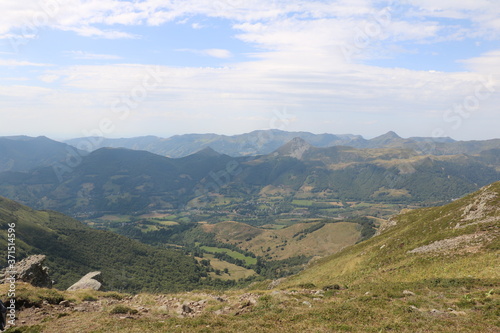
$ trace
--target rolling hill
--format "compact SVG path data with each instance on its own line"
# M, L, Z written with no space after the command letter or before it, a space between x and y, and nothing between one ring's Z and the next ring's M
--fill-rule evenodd
M496 182L472 194L444 206L414 210L395 216L381 227L377 236L321 260L314 266L287 281L287 285L310 283L322 286L335 283L351 285L357 285L374 281L378 283L453 283L469 279L494 280L499 282L500 276L500 182Z
M37 211L7 199L0 197L0 246L7 249L7 225L15 222L16 246L16 257L18 261L31 254L43 254L47 256L47 265L50 269L50 275L56 282L55 287L65 289L91 271L101 270L106 289L132 292L147 291L165 292L191 289L201 285L203 270L193 258L174 250L158 249L110 232L91 229L78 221L53 211ZM0 266L6 267L6 256L1 256Z
M350 222L326 223L317 222L309 223L298 223L286 228L277 230L273 230L258 228L242 223L228 221L211 225L207 224L203 225L204 232L214 233L217 240L224 243L232 244L244 250L249 251L259 256L275 260L281 260L299 256L313 257L318 256L323 256L334 253L345 247L356 243L360 238L360 229L358 224Z
M51 166L58 162L63 162L76 154L83 156L87 155L85 151L78 150L67 144L55 141L43 136L38 137L18 136L13 137L0 137L0 172L9 171L28 171L37 168Z

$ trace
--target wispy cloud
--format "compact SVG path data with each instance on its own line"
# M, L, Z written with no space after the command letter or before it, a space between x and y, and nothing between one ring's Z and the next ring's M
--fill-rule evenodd
M431 119L442 123L442 111L474 92L481 76L490 73L500 74L500 54L495 50L462 62L468 71L453 73L421 71L408 68L385 68L363 65L361 60L372 59L388 53L400 54L407 51L405 45L419 46L473 38L480 40L498 40L500 36L500 20L497 0L272 0L154 0L132 1L102 0L57 0L49 10L41 8L39 0L16 2L0 0L0 12L6 13L0 23L0 39L35 38L45 28L72 32L90 39L139 39L138 33L147 33L147 28L173 22L191 24L191 28L198 29L201 23L192 23L192 17L207 25L197 36L204 36L221 19L226 20L237 43L230 45L201 43L197 45L183 44L177 51L225 60L230 66L222 68L161 66L164 83L151 91L131 116L135 120L123 125L124 130L157 126L159 133L167 123L175 133L181 130L226 132L230 129L238 132L268 127L266 110L285 105L296 113L298 126L313 126L318 131L336 131L331 127L343 121L350 126L384 124L383 120L369 118L377 114L398 119L409 128L414 127L413 120ZM75 119L85 118L86 126L96 126L103 117L117 117L110 110L110 103L142 84L147 76L147 65L108 64L97 66L64 66L36 69L37 79L51 84L52 90L12 86L5 90L7 95L20 98L11 102L0 100L2 110L16 109L25 91L38 98L40 111L51 125L67 120L66 130L77 134L84 125ZM69 51L67 55L79 60L117 60L121 57L89 47L87 51ZM22 60L0 59L0 66L50 66ZM354 61L348 62L341 48L355 45L356 51ZM239 44L245 44L246 62L233 55ZM499 107L491 107L484 112L493 115ZM385 18L377 17L382 9L388 10ZM197 123L192 119L207 119Z
M31 62L27 61L23 61L12 59L0 59L0 66L8 66L12 67L25 66L40 67L44 67L53 66L52 64L36 63Z
M178 49L175 51L182 52L188 52L204 56L208 56L216 58L225 59L233 57L233 55L229 50L223 49L219 49L213 48L215 49L205 49L201 50L191 49Z
M191 27L194 29L201 29L205 27L205 26L199 23L195 23L191 24Z
M122 59L122 57L116 55L104 54L100 54L90 53L82 51L67 51L65 53L75 59L92 60L115 60Z
M332 24L332 21L356 26L369 19L374 11L383 7L394 8L394 21L406 22L409 29L396 29L388 32L398 39L403 35L421 37L421 26L427 24L431 27L438 24L441 31L448 31L452 37L453 25L443 22L436 23L436 19L445 18L461 19L472 23L462 32L469 36L500 36L500 23L497 0L407 0L401 3L390 0L337 0L328 2L317 0L277 0L273 1L261 0L187 0L166 2L155 0L147 0L136 2L109 0L102 1L62 0L51 2L41 6L39 0L27 0L22 2L0 1L0 12L9 13L3 17L0 26L0 38L12 38L22 29L24 38L35 35L41 29L49 27L74 32L82 36L112 39L139 37L127 31L127 27L141 25L159 25L169 22L178 21L194 15L230 19L238 25L245 23L260 23L262 27L277 29L281 23L283 28L291 23L297 23L301 29L308 28L304 21L312 21L317 24ZM397 17L398 10L403 7L406 9L404 16ZM200 23L193 23L192 28L201 28ZM311 33L315 30L302 30ZM309 38L316 37L310 33ZM113 27L112 31L105 27Z
M93 37L105 39L132 39L141 38L138 35L116 30L109 30L101 29L93 26L85 25L84 26L70 27L60 27L61 30L71 31L75 32L79 35L86 37Z

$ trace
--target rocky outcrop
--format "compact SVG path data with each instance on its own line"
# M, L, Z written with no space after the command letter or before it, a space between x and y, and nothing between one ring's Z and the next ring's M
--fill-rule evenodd
M53 282L49 276L48 271L48 267L42 266L47 256L43 255L33 255L24 259L16 264L13 269L7 268L0 272L0 280L3 283L10 283L13 277L17 281L29 283L37 287L48 288L52 288Z
M69 291L79 290L83 289L100 290L102 289L102 281L100 278L101 272L97 271L95 272L91 272L87 274L74 284L67 289Z
M278 149L275 153L276 155L276 153L282 156L287 156L295 158L301 160L305 152L312 148L312 146L307 142L299 137L296 137L289 142L285 145Z
M478 232L480 233L468 234L459 236L452 238L445 239L433 242L433 243L416 248L407 253L427 253L431 252L444 253L475 253L486 244L490 242L494 237L486 232Z

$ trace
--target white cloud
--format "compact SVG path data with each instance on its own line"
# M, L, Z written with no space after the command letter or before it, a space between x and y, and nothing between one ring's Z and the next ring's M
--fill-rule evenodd
M493 40L500 38L500 21L497 0L409 0L405 1L337 0L322 1L306 0L147 0L134 2L111 0L55 0L46 3L60 4L44 10L38 0L18 2L0 0L0 12L7 13L0 23L0 38L36 37L46 27L67 31L93 38L141 38L128 30L130 26L145 25L155 26L170 22L187 23L189 18L200 16L230 20L235 36L242 41L255 47L247 62L230 63L224 68L187 68L161 67L163 81L158 87L147 91L147 97L131 110L130 120L121 122L121 129L127 129L171 126L176 131L183 128L201 132L208 128L212 131L224 132L269 127L268 114L272 109L287 106L297 114L296 127L314 122L317 126L329 126L357 118L365 126L385 123L368 118L376 114L403 119L411 129L411 119L431 119L441 124L443 111L473 92L482 73L499 73L500 54L495 51L462 62L472 72L450 73L380 68L357 64L356 60L383 56L390 52L405 52L400 42L414 45L444 41L458 41L468 37ZM77 66L46 69L39 79L59 86L54 90L38 90L34 87L12 86L3 93L21 98L24 89L40 100L39 112L46 113L49 127L67 120L72 128L64 130L80 133L82 127L95 126L104 117L118 118L109 108L117 98L128 96L148 78L148 66L127 64L100 66ZM196 47L178 50L221 59L230 59L233 55L228 49ZM70 55L78 59L117 60L119 56L72 50ZM0 66L48 66L19 60L0 60ZM0 101L2 109L15 109L15 103ZM485 103L482 107L491 115L494 108ZM201 28L200 23L192 23L191 28ZM351 57L346 57L346 48L353 52ZM85 116L85 122L74 121ZM318 125L318 118L325 120Z
M111 30L107 30L99 29L95 27L86 25L87 26L69 27L61 27L60 26L61 30L73 31L82 36L87 37L97 37L105 39L119 39L126 38L130 39L139 38L139 36L137 35L119 31Z
M53 90L49 89L40 87L24 85L11 85L9 86L0 86L0 95L6 97L23 98L25 103L27 99L28 100L35 101L36 104L39 98L51 92Z
M200 29L205 28L205 26L199 23L194 23L190 25L192 26L191 27L194 29Z
M233 56L231 52L227 50L223 49L207 49L200 51L204 54L212 57L219 58L223 59L232 57Z
M50 83L57 81L60 77L57 75L48 74L46 75L39 76L39 79L43 81L43 82Z
M466 68L472 71L480 73L489 75L494 74L499 76L496 80L500 80L500 49L498 50L494 50L483 54L477 57L471 58L469 59L459 60L459 62L465 64Z
M334 0L330 1L292 0L174 0L167 2L159 0L147 0L135 2L112 0L54 0L41 3L37 0L29 0L18 2L3 0L0 4L0 12L7 13L0 23L0 38L17 35L21 29L23 36L36 36L40 29L48 27L74 32L83 36L105 38L138 38L133 34L128 33L125 27L146 24L154 26L196 15L229 19L235 21L239 29L245 30L245 23L252 25L260 22L263 26L273 30L277 38L280 25L283 29L297 23L296 31L311 32L309 38L315 38L314 30L303 30L320 25L329 26L342 24L348 27L358 27L373 20L374 13L385 6L390 10L395 29L387 31L389 39L393 33L395 38L422 38L453 27L442 22L438 23L431 21L437 18L459 18L473 23L464 31L467 36L498 36L500 21L497 0L408 0L402 3L389 0ZM201 28L200 23L193 23L193 28ZM402 16L401 8L407 9ZM113 26L112 30L101 27ZM251 39L255 37L250 35L246 38ZM338 27L333 32L339 32Z
M24 66L41 67L54 66L50 64L36 63L31 62L27 61L23 61L12 59L0 59L0 66L6 66L13 67Z
M225 59L230 58L234 55L228 50L224 49L205 49L201 50L191 49L178 49L175 51L184 52L188 52L201 55L204 56L208 56L216 58Z
M67 51L66 53L75 59L92 60L114 60L121 59L121 57L116 55L102 54L98 54L90 53L82 51Z

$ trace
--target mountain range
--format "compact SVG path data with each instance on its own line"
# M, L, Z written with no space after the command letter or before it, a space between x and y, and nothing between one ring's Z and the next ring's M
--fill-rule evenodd
M377 137L368 140L359 135L317 134L306 132L290 132L275 129L271 130L261 130L239 135L230 136L213 134L192 134L178 135L167 138L148 136L132 138L114 139L99 137L78 138L64 141L68 144L89 152L105 147L124 148L148 151L160 155L175 158L186 156L194 153L206 147L210 147L220 153L235 157L240 156L249 156L269 154L296 137L300 138L317 147L346 146L357 148L391 148L412 149L422 154L441 155L468 154L475 154L481 151L500 147L500 139L480 141L456 141L448 137L415 137L404 139L392 131Z
M28 171L5 171L0 174L0 194L39 209L54 209L74 216L113 213L127 214L162 209L178 209L190 204L195 198L209 199L212 194L222 195L230 198L262 197L264 189L272 189L292 198L298 194L334 200L354 200L379 202L434 203L454 199L500 179L500 149L491 149L477 152L473 155L462 154L450 155L430 155L406 148L356 148L344 146L316 147L297 137L269 154L256 156L231 157L225 154L221 154L208 147L188 156L174 159L144 151L119 148L102 148L85 155L65 155L66 161L70 159L72 163L59 162L49 167L45 161L38 167ZM65 152L69 146L54 142L59 148L59 153ZM21 161L28 160L29 153L19 152ZM58 173L57 165L63 165L63 172Z

